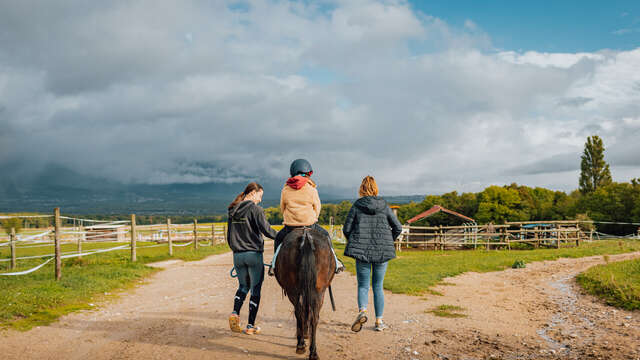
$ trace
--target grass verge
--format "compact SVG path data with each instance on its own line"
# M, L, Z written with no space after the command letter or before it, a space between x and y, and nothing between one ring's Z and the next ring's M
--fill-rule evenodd
M459 318L466 317L468 316L459 312L466 310L459 306L451 305L444 305L440 305L431 310L427 311L427 312L439 317L454 318Z
M429 288L439 283L445 278L454 276L467 272L486 272L503 270L512 266L517 259L525 263L562 258L576 258L596 255L613 254L640 251L640 241L634 240L604 240L585 244L577 248L522 250L473 250L429 251L407 250L397 253L397 258L390 261L384 283L384 288L395 293L402 293L414 295L423 295L429 292ZM340 255L348 271L355 274L355 260ZM336 250L339 255L343 253L345 245L336 243Z
M578 283L589 293L604 299L607 304L628 310L640 310L640 259L636 259L595 266L578 275L576 279Z
M228 245L201 247L196 251L192 246L174 248L174 257L168 256L168 246L137 249L138 262L131 263L129 249L63 260L62 281L54 281L54 268L52 263L31 274L19 276L0 276L0 328L11 328L21 330L27 330L33 327L50 323L59 317L73 311L93 308L91 302L97 302L115 292L132 287L140 280L157 270L144 264L173 258L188 261L199 260L211 255L229 251ZM53 253L52 247L18 248L18 257ZM41 263L42 259L18 260L17 271L29 269ZM115 247L123 243L83 244L83 250ZM75 250L75 244L63 244L62 252ZM8 248L0 249L0 258L8 258ZM8 262L1 262L0 272L8 272ZM140 247L153 244L149 243L139 243Z

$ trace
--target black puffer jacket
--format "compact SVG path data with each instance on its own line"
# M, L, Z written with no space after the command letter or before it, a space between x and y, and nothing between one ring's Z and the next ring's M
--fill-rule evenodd
M369 196L358 199L354 204L348 213L347 218L343 227L343 232L347 240L347 244L344 255L366 262L377 263L381 263L395 258L395 251L394 240L402 233L402 226L387 204L385 200L380 197Z
M262 237L263 234L271 239L275 239L276 233L271 227L265 216L263 209L252 201L247 200L239 203L228 211L228 230L227 237L228 245L234 253L250 251L263 252L264 248L264 241Z

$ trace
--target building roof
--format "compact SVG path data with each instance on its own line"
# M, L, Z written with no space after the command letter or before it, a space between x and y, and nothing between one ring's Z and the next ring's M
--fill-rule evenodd
M432 208L415 216L407 221L408 224L410 224L417 221L442 211L443 212L453 215L471 222L475 222L475 220L471 218L451 210L445 208L439 205L434 205Z

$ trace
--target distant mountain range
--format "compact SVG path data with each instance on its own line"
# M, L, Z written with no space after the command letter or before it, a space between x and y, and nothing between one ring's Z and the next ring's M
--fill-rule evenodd
M246 183L213 183L187 184L181 183L161 185L137 184L125 184L105 179L82 175L61 166L49 166L27 177L12 178L6 168L0 170L0 212L11 212L26 211L49 212L55 207L60 207L63 213L84 214L183 214L187 215L224 214L228 204L244 187ZM265 187L264 207L278 206L282 179L260 179L261 184ZM335 203L344 200L350 200L343 190L324 187L320 194L323 202ZM423 200L424 196L398 196L386 198L389 202L400 203Z

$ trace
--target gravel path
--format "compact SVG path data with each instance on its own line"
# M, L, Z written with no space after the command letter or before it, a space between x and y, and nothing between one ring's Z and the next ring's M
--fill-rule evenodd
M356 311L356 281L353 275L342 273L335 278L333 285L338 311L333 313L327 298L321 316L318 343L319 357L326 359L554 359L640 359L640 313L616 310L578 291L573 279L577 273L602 262L602 256L527 264L527 268L488 273L469 273L446 280L450 285L436 287L444 296L416 297L386 293L386 320L391 328L382 333L374 332L370 323L358 334L348 330ZM307 357L295 355L295 321L290 303L284 298L275 280L268 277L265 281L258 321L264 333L256 336L230 333L227 322L237 282L228 276L232 261L231 253L226 253L195 262L168 261L154 265L166 269L149 278L146 282L115 300L104 303L97 310L74 313L49 326L39 327L27 332L6 331L0 334L0 353L3 359L233 359L301 359ZM441 318L425 311L443 304L462 306L467 318ZM640 257L640 252L610 256L610 262ZM248 301L240 317L246 321ZM265 259L270 259L272 251L268 248Z

